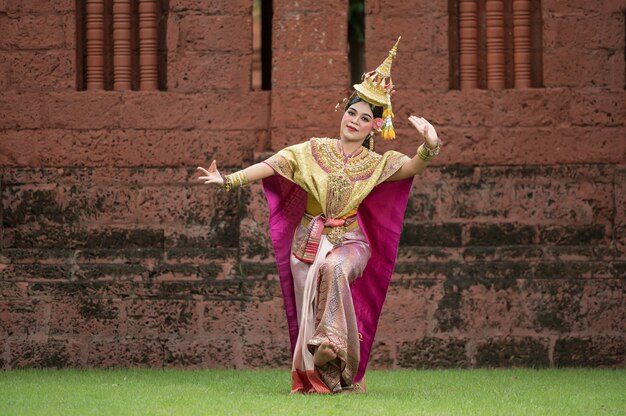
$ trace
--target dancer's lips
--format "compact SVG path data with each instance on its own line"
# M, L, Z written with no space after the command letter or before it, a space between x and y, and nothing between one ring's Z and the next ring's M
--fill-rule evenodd
M348 125L346 126L349 131L354 132L358 131L359 130L351 126Z

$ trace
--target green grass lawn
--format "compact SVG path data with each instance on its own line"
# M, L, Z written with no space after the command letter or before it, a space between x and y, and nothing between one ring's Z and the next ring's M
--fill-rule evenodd
M288 370L166 370L131 369L127 370L23 370L0 372L0 415L232 415L349 415L353 416L376 415L626 415L626 370L558 369L534 370L526 369L502 370L427 370L369 371L367 379L368 393L361 395L316 396L290 394L290 374Z

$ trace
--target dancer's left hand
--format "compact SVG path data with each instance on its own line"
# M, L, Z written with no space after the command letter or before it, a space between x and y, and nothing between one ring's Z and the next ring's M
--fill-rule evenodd
M429 148L434 149L439 143L438 136L434 127L424 118L411 115L408 119L418 131L422 136L426 144Z

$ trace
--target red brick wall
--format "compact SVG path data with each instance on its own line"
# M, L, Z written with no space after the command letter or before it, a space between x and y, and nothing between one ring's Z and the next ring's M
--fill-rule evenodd
M216 158L226 172L246 166L285 146L315 135L335 135L339 117L332 108L348 91L347 6L339 10L336 1L296 2L274 0L272 91L251 91L251 6L249 1L169 0L167 92L77 92L75 86L75 1L0 0L0 243L0 368L39 366L288 366L288 337L267 228L265 201L259 183L230 195L192 182L195 167ZM626 342L626 171L624 43L624 7L621 2L543 1L543 89L452 91L448 90L447 2L367 0L366 21L367 68L376 66L385 56L397 33L403 36L393 71L398 90L395 103L399 140L379 146L412 154L420 142L405 120L409 114L423 115L436 125L445 144L443 154L414 185L396 269L379 328L372 364L379 367L520 366L579 365L624 367Z

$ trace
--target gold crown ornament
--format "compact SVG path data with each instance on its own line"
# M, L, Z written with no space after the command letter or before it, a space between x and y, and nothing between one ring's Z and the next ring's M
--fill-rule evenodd
M358 96L365 101L373 105L385 107L383 114L382 137L386 140L391 140L395 139L395 133L392 121L394 115L392 111L391 99L391 95L394 91L391 76L391 68L392 62L396 55L397 49L401 36L400 36L393 47L390 51L388 56L385 60L376 70L363 74L361 83L352 85Z

